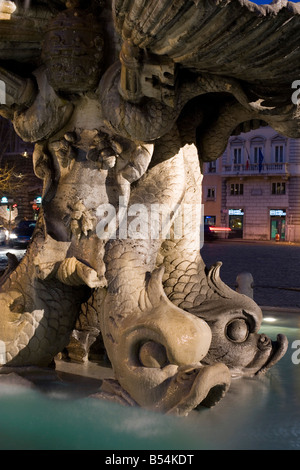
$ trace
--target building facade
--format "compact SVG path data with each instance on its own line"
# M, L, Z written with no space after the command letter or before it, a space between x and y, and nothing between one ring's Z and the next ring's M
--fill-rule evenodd
M0 224L6 227L13 226L20 220L25 218L30 219L36 219L40 206L40 199L42 192L42 181L35 176L33 169L32 157L33 151L33 145L29 143L25 143L17 136L11 123L4 118L0 118L0 169L3 170L8 168L13 169L14 176L10 185L6 188L2 186L0 177Z
M284 137L275 132L271 127L263 127L256 130L231 137L225 152L216 162L205 163L203 169L203 198L205 223L221 227L228 227L232 230L225 236L256 240L274 240L278 239L293 242L300 242L300 139L293 139Z

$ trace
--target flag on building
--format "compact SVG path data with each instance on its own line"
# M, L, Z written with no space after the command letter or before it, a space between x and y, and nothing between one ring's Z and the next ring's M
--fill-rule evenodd
M246 148L247 154L246 169L247 170L249 170L250 166L250 158L248 150Z
M264 159L264 156L260 148L259 151L259 172L263 171L262 170L263 163Z

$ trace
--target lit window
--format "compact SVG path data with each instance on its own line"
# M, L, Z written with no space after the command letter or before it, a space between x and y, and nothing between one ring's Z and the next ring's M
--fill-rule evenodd
M230 187L230 195L235 196L239 195L243 195L244 190L243 185L244 184L231 184Z
M209 187L208 189L207 187L206 197L207 201L208 199L211 200L215 200L216 191L215 187Z
M216 216L205 216L204 219L204 224L207 225L215 225L216 223Z
M287 194L286 193L286 183L284 182L276 182L272 183L272 194L279 195Z

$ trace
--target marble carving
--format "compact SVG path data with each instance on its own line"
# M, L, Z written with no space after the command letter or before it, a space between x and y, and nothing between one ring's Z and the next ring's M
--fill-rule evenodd
M291 101L291 83L300 76L300 11L299 4L279 0L265 6L258 6L246 0L167 0L43 1L31 1L28 8L1 1L2 12L10 17L0 21L0 77L6 88L6 99L0 108L1 115L11 120L18 135L24 140L35 144L33 159L36 175L44 181L43 206L33 239L23 260L1 280L0 315L1 367L49 366L55 356L70 345L81 347L81 359L86 360L90 348L100 334L116 378L103 382L99 397L166 413L185 415L199 406L212 406L222 398L230 386L232 376L263 374L283 356L287 348L287 339L281 334L274 342L259 332L262 319L262 311L251 298L231 290L220 278L220 262L208 269L202 261L199 210L201 200L202 162L216 160L225 149L230 134L267 124L286 136L299 138L299 107Z

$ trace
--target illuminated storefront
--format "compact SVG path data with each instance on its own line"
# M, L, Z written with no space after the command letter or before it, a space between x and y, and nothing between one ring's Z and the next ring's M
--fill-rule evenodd
M244 213L243 209L229 209L228 213L229 219L229 227L231 230L229 234L229 238L243 238L244 215Z
M271 240L280 240L284 241L286 238L286 210L284 209L271 209L270 212L270 230Z

